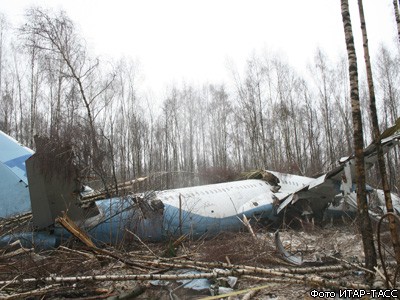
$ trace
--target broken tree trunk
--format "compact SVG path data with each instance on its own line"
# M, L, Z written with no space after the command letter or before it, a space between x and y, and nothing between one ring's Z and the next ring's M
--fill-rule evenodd
M82 230L64 213L63 216L57 218L56 221L60 223L64 228L77 238L83 243L90 248L96 248L95 244L92 241L88 235Z

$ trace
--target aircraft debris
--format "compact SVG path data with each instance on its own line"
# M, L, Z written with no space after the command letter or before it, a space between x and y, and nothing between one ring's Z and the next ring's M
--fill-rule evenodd
M98 199L105 194L96 192L83 184L75 161L72 146L42 137L36 137L38 151L33 154L3 133L2 138L8 149L16 149L28 158L25 165L20 162L16 172L23 173L29 185L29 200L32 205L34 232L23 232L0 238L0 246L19 239L28 248L34 243L54 247L58 246L62 241L71 236L64 228L56 225L54 221L65 213L78 227L87 232L95 244L116 244L128 238L127 230L134 232L141 240L154 241L185 235L196 238L205 235L214 235L222 231L239 230L244 224L251 229L250 223L241 221L241 218L274 221L293 213L299 217L317 217L322 220L323 214L338 194L343 194L343 200L351 206L355 198L354 183L354 157L349 157L331 171L316 178L312 178L269 171L254 171L244 174L245 180L201 186L160 191L152 191L141 194L128 194L124 197L117 197L94 201L90 197ZM383 150L387 151L398 143L400 133L382 140ZM375 146L371 145L365 149L366 165L372 165L376 158ZM135 181L130 181L119 186L124 189ZM11 159L9 152L1 157L8 157L7 165ZM3 173L6 178L9 173ZM17 158L21 160L20 153Z
M32 262L33 251L21 252L11 257L4 257L0 251L0 263L2 270L0 274L0 297L17 296L29 294L52 298L79 297L108 297L139 292L145 297L161 298L163 296L175 295L179 297L207 296L212 293L208 290L196 290L184 287L197 286L217 284L219 293L225 287L237 293L256 287L265 286L259 293L259 299L263 299L269 292L284 298L291 296L299 297L308 293L313 286L334 290L341 288L370 288L363 283L363 277L353 274L363 266L357 263L346 263L354 256L363 255L357 247L348 247L349 242L354 244L356 233L349 231L349 227L344 226L331 229L324 235L317 231L309 232L283 233L283 239L287 240L289 234L301 235L301 242L309 251L304 252L306 259L313 257L314 253L334 248L333 245L338 244L338 250L342 256L342 262L326 264L319 266L297 267L286 265L276 260L265 260L269 257L273 259L275 250L264 246L273 244L273 237L267 233L258 233L258 243L248 234L241 233L227 236L225 240L220 240L219 244L231 243L230 251L223 253L231 257L231 264L218 261L207 251L217 241L213 240L188 241L179 250L176 257L162 257L163 247L159 244L146 244L152 249L153 255L140 243L133 245L129 250L125 249L112 248L113 257L102 253L97 253L77 244L73 248L61 247L57 249L41 253L45 259ZM167 287L162 289L158 286L148 285L155 280L170 281ZM229 283L237 280L236 284L230 287ZM125 259L125 263L120 263L121 256ZM140 270L131 266L140 265ZM233 255L234 250L238 256ZM16 268L17 263L21 269ZM256 252L252 252L255 246ZM293 247L298 247L296 243Z
M303 264L303 260L302 257L297 257L294 255L288 252L284 247L280 239L279 232L279 230L277 230L274 235L275 237L275 245L277 250L280 253L282 258L288 262L294 265L298 265L298 266Z
M348 203L355 194L353 185L354 177L352 157L344 159L342 164L318 178L311 178L270 171L256 171L248 176L260 178L218 184L143 193L128 193L122 197L106 198L115 192L94 191L80 181L79 169L75 164L72 149L67 145L57 145L44 138L36 154L31 153L13 140L3 137L5 142L30 157L25 164L18 164L17 171L4 164L14 158L2 159L0 150L0 165L5 167L0 175L8 176L14 180L19 191L29 188L29 197L22 198L32 207L33 219L31 224L29 214L17 215L27 212L25 207L18 208L0 198L0 205L8 209L0 223L0 250L13 245L7 252L0 253L0 262L7 258L7 272L0 273L0 297L11 295L49 295L63 297L73 292L96 296L112 295L112 288L104 289L97 281L116 283L149 280L203 279L233 276L240 280L265 280L267 275L270 282L284 282L294 284L318 285L328 288L368 288L360 280L343 281L341 277L348 276L347 270L358 270L356 266L350 264L304 268L283 267L276 261L276 251L269 247L275 241L277 248L288 262L302 264L300 260L283 247L280 239L269 240L264 234L256 233L250 222L257 220L280 221L283 215L293 213L300 217L315 217L326 209L334 199ZM222 232L239 231L243 226L242 221L253 234L250 241L238 242L232 238L221 243L201 240L200 244L207 245L207 251L215 250L206 257L212 259L222 255L222 260L229 263L198 261L188 249L188 243L194 243L191 237L198 238L217 235ZM256 262L261 259L271 261L277 267L255 266L237 262L238 257L246 255L244 250L254 250L245 262ZM145 246L145 251L128 253L116 248L106 249L110 245L122 245L124 241L140 241L123 245ZM153 241L169 241L174 249L172 257L165 258L165 248L158 250L148 243ZM317 257L333 255L325 249L321 249L309 257L302 257L302 261L315 261ZM382 143L387 152L400 138L399 134L385 139ZM9 261L26 264L22 275L8 268ZM368 166L374 162L374 150L370 146L365 150ZM226 247L227 241L232 242L229 250L239 246L244 247L241 251L233 253L215 247ZM140 290L146 292L148 286L136 283L126 288L130 291ZM83 242L86 248L70 242L69 247L59 246L74 237ZM135 181L120 184L116 190L128 190ZM179 277L180 270L195 270L197 273ZM70 262L77 262L88 267L78 271ZM35 253L32 249L50 251L50 256ZM380 193L376 192L375 208L380 208ZM27 177L26 183L13 172L21 172ZM347 242L354 241L354 235L343 237ZM155 274L166 270L173 269L172 274ZM331 272L345 272L339 277L333 276ZM335 244L328 247L336 250L339 246ZM313 251L309 249L302 254L308 255ZM109 270L101 267L110 263ZM179 251L186 251L179 259ZM86 287L79 286L80 282L84 282ZM79 249L69 249L73 245ZM304 276L306 272L314 275Z
M0 132L0 202L1 207L0 212L0 218L5 218L20 214L25 213L31 210L31 205L29 196L28 181L26 171L25 162L34 152L18 143L17 141L1 131Z

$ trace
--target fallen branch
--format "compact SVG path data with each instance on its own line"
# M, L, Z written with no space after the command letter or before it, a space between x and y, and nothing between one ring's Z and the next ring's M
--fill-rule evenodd
M329 257L334 259L338 261L339 262L341 262L351 266L355 268L363 271L368 272L372 274L374 274L376 273L368 269L354 263L352 263L343 259L337 258L334 256L330 255Z
M65 212L63 212L63 216L56 219L56 222L60 223L65 229L87 246L91 248L96 248L96 247L88 235L82 230L67 216Z
M263 281L273 283L284 283L299 284L303 284L305 283L301 280L289 278L275 278L267 277L269 278L256 276L250 275L243 275L243 278L248 279L260 281Z
M122 262L130 266L131 267L141 271L146 271L139 265L130 261L129 261L113 252L103 249L97 248L88 235L80 228L64 213L62 217L58 217L56 221L60 223L62 226L83 243L90 249L97 254L103 254L109 256Z
M139 260L135 260L136 263L152 265L161 267L165 267L177 269L187 268L196 269L202 271L209 271L210 269L210 267L204 267L196 265L193 265L189 263L183 263L183 264L171 262L155 261Z
M55 284L57 285L51 285L41 288L33 290L26 292L10 295L9 296L3 295L0 294L0 298L3 299L9 300L16 299L25 299L30 297L37 296L41 295L54 288L60 286L60 284Z
M50 283L55 282L59 283L83 281L89 280L96 281L118 281L137 280L141 281L148 280L175 280L190 279L211 278L215 278L218 276L236 276L240 275L261 274L296 280L300 281L304 284L309 284L326 287L340 288L369 289L367 285L348 282L349 281L344 281L328 280L318 276L312 275L298 275L277 271L273 269L268 269L255 267L245 266L245 268L226 270L214 269L212 273L186 274L172 275L168 274L164 275L156 274L126 275L102 275L84 276L62 277L29 278L20 280L0 281L0 285L19 283L27 283L46 282Z
M148 246L148 245L143 242L140 237L128 229L126 229L127 232L131 234L146 248L154 257L158 257Z
M208 266L212 265L213 267L222 268L231 268L246 271L246 274L261 274L274 276L284 278L289 278L293 279L300 280L304 283L308 283L321 286L330 287L336 288L343 287L358 289L362 288L366 289L370 288L367 285L359 284L346 281L342 281L328 280L318 276L310 276L307 274L313 273L319 269L325 271L335 271L347 268L343 266L335 266L335 269L331 266L311 268L296 268L292 269L288 268L270 269L240 265L229 265L225 263L214 263L192 262L193 265ZM308 272L301 273L304 269ZM293 271L299 272L297 274ZM299 274L305 274L303 275L298 275Z
M28 278L17 280L0 281L0 285L23 284L43 282L50 283L63 283L85 281L135 281L158 280L180 280L191 279L212 278L216 278L222 276L233 276L242 275L249 272L245 270L226 270L214 269L213 272L193 274L146 274L108 275L102 275L80 276L72 276L68 277L60 276L52 276L41 278Z
M241 223L245 225L245 226L251 234L254 240L257 240L257 238L255 234L249 221L245 215L243 213L243 220L242 220L238 217L237 217Z
M245 265L239 265L231 264L220 262L204 262L198 261L178 260L174 260L174 263L187 266L189 265L193 267L205 267L212 268L239 269L254 270L252 269L265 270L271 270L284 273L300 274L319 273L337 271L351 269L351 266L347 265L320 266L316 267L304 267L288 268L284 267L280 268L270 268L270 269L254 267ZM159 258L163 260L165 258ZM153 261L148 263L154 263Z
M23 254L30 253L34 251L34 249L31 249L21 248L12 252L4 254L0 256L0 259L9 259L16 256Z
M59 246L59 251L63 251L76 254L87 257L89 259L96 259L96 256L94 254L87 252L80 251L68 248L69 247Z

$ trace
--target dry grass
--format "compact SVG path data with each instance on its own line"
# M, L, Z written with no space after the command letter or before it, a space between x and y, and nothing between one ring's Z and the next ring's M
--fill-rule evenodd
M235 233L231 232L223 232L212 238L199 242L199 241L191 243L191 248L194 257L200 261L211 262L219 261L220 262L227 262L227 258L232 264L244 264L252 266L263 265L272 265L277 263L276 255L273 240L267 235L260 235L258 240L255 241L249 233L239 232Z

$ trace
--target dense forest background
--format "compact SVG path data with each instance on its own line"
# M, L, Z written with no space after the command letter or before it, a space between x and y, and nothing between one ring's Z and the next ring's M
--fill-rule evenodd
M136 63L125 58L113 61L103 61L89 52L84 39L64 12L47 11L40 8L33 8L26 11L24 24L16 28L7 22L6 16L0 16L0 129L35 150L34 134L46 135L63 143L71 143L87 177L108 184L158 173L158 188L221 181L234 179L240 172L261 168L309 176L328 170L342 157L352 153L352 129L347 59L344 52L341 59L331 60L322 49L315 49L314 60L301 75L279 55L250 53L244 70L232 72L225 84L208 83L201 86L184 83L170 87L164 99L158 99L142 92ZM400 102L400 58L398 49L389 49L382 44L379 51L372 59L380 124L382 130L392 125L399 116ZM368 105L368 91L364 73L364 66L360 65L360 98L363 105L365 144L371 143L371 124ZM400 181L394 174L399 168L399 148L388 155L388 165L392 189L399 193ZM372 170L369 181L372 185L379 186L378 174Z

